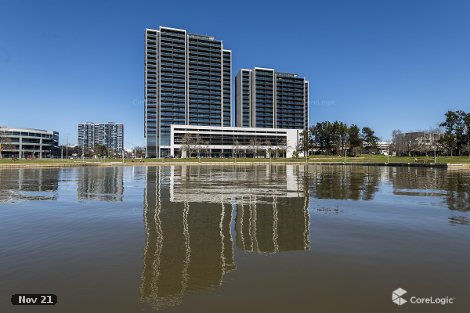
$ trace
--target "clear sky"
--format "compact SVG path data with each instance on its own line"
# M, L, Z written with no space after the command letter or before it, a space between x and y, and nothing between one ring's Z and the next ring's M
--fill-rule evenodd
M143 83L144 29L165 26L186 29L192 33L212 35L224 41L224 47L233 50L233 75L241 68L264 67L301 74L311 82L310 123L326 120L337 120L372 127L382 139L389 139L393 129L411 130L426 129L438 125L447 110L463 109L470 112L470 1L462 0L379 0L241 1L170 1L130 1L0 0L0 125L37 128L60 131L61 143L76 143L76 124L90 121L101 122L112 121L125 123L125 146L143 145Z

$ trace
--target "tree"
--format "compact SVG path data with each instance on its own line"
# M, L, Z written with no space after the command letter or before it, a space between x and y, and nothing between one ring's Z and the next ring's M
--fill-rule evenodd
M375 133L371 128L367 127L363 127L361 132L361 136L365 146L369 153L372 152L376 152L377 150L377 146L379 138L375 135Z
M360 128L355 123L348 127L348 125L340 121L336 121L332 123L328 121L324 121L316 124L309 129L309 141L311 146L316 148L322 153L343 155L349 148L349 154L354 156L360 154L363 146L367 147L369 152L376 151L379 138L375 136L375 132L370 127L364 127L361 132Z
M254 156L254 158L256 158L258 157L258 153L260 149L261 145L261 144L257 138L252 138L250 141L249 145L250 149L252 152Z
M470 156L470 113L466 113L462 111L458 111L461 121L463 128L462 145L466 148L469 158Z
M359 155L362 149L363 142L360 135L360 131L359 127L355 124L352 124L348 129L348 135L349 145L350 155L355 156Z
M234 155L235 158L240 157L240 154L242 151L240 142L237 140L235 140L233 145L233 149Z
M335 150L336 154L343 155L348 143L349 135L348 131L348 127L345 123L341 122L335 121L332 126L332 131L334 140Z
M182 150L186 153L186 157L191 158L193 153L195 149L196 143L196 138L193 137L191 133L186 133L183 138L182 141Z
M136 146L138 147L134 147L134 157L137 158L144 158L145 156L145 147L144 147Z
M441 138L440 138L439 142L442 146L447 152L451 156L453 156L453 153L457 146L457 140L455 134L451 133L445 132Z
M320 152L327 153L331 153L332 147L332 140L331 131L332 127L330 121L323 121L325 122L318 123L310 128L310 133L313 140L314 145L317 147Z
M454 113L457 115L457 118L455 126L455 132L457 144L457 151L459 155L460 156L463 151L466 144L466 138L465 140L466 130L465 119L467 114L463 111L459 110Z
M263 143L263 147L265 151L265 156L268 157L268 155L271 159L272 155L272 151L271 144L270 140L265 140Z
M445 132L440 141L443 146L448 152L452 156L454 151L458 146L458 135L461 136L460 129L457 131L458 128L460 128L459 123L460 116L457 113L452 111L448 111L445 115L446 119L440 126L445 128Z
M197 158L201 157L201 153L202 153L207 155L209 150L207 142L205 142L199 134L197 134L195 140L195 149L197 153Z
M284 137L281 142L279 142L275 149L276 157L279 157L286 156L288 148L287 142Z
M98 144L94 146L94 154L95 156L105 158L103 157L108 157L109 153L108 147L107 147L104 145Z
M298 151L302 151L304 152L304 156L308 156L309 151L311 146L311 139L309 135L309 131L306 129L300 133L300 139L298 142L296 149Z

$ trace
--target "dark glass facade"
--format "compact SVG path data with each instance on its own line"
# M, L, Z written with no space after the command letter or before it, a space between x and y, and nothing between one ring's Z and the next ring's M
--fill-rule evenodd
M209 37L205 36L189 35L188 51L189 91L189 99L188 124L193 125L221 126L222 120L222 45L221 41L215 41Z
M276 73L276 128L300 129L304 129L305 125L305 108L307 107L305 104L305 79L297 77L297 75L281 73Z
M158 47L157 43L159 34L156 30L151 30L147 29L145 36L145 76L144 74L145 90L144 98L145 104L145 114L144 133L146 138L147 152L148 155L157 156L157 149L156 147L159 135L157 131L158 122L157 101L158 97L157 88L157 65Z
M242 69L236 77L235 91L236 93L236 105L235 110L236 114L236 123L235 123L237 127L251 127L251 70Z
M308 96L309 89L308 82L296 74L275 72L271 69L256 68L252 70L241 69L236 78L236 126L243 127L275 128L294 129L304 129L308 128L308 118L309 114L308 105L309 101Z
M309 125L309 83L310 82L306 81L304 83L304 95L305 99L304 112L304 128L302 129L308 129Z
M223 53L223 126L228 127L232 126L232 120L231 122L232 116L231 117L232 108L231 102L232 96L231 92L232 76L232 52L229 50L224 50Z
M159 70L158 74L159 82L159 106L157 106L159 113L159 121L160 145L170 145L170 124L186 124L186 31L161 28L160 32L159 49Z
M254 107L252 120L255 124L251 127L270 128L274 128L274 70L255 69L253 73L253 84L252 93L254 97L253 100Z
M223 49L222 42L208 36L189 34L184 30L161 27L159 30L146 29L145 45L145 136L147 140L147 157L158 157L166 155L169 151L167 147L170 145L170 125L231 126L231 51Z

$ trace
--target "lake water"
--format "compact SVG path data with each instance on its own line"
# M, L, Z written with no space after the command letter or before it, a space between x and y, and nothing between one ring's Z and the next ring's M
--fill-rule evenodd
M157 167L103 167L48 169L1 169L0 175L0 312L298 312L470 312L470 172L428 168L295 165L201 165L178 165ZM10 296L19 293L52 293L58 296L58 304L54 306L12 306ZM412 298L454 298L452 305L410 303ZM392 292L400 287L408 292L402 297L408 302L400 306L392 302Z

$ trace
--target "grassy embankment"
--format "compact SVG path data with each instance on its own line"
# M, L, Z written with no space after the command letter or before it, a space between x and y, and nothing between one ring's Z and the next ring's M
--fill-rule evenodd
M414 157L398 157L378 155L363 155L356 157L346 157L322 155L309 156L308 162L313 163L331 162L340 163L347 162L345 163L434 163L434 157L417 157L417 162ZM176 158L174 159L143 159L141 163L140 160L125 159L125 164L129 165L134 164L136 165L150 163L186 163L191 162L195 163L242 162L270 162L270 159L262 158L203 158L199 159L195 158L180 159ZM13 164L64 165L69 166L98 163L111 163L122 164L122 159L96 159L74 160L63 159L23 160L0 159L0 164ZM467 156L462 156L446 157L437 157L437 163L462 164L470 164L470 158ZM278 159L271 159L271 162L279 163L288 162L286 163L305 162L305 158L280 158Z

